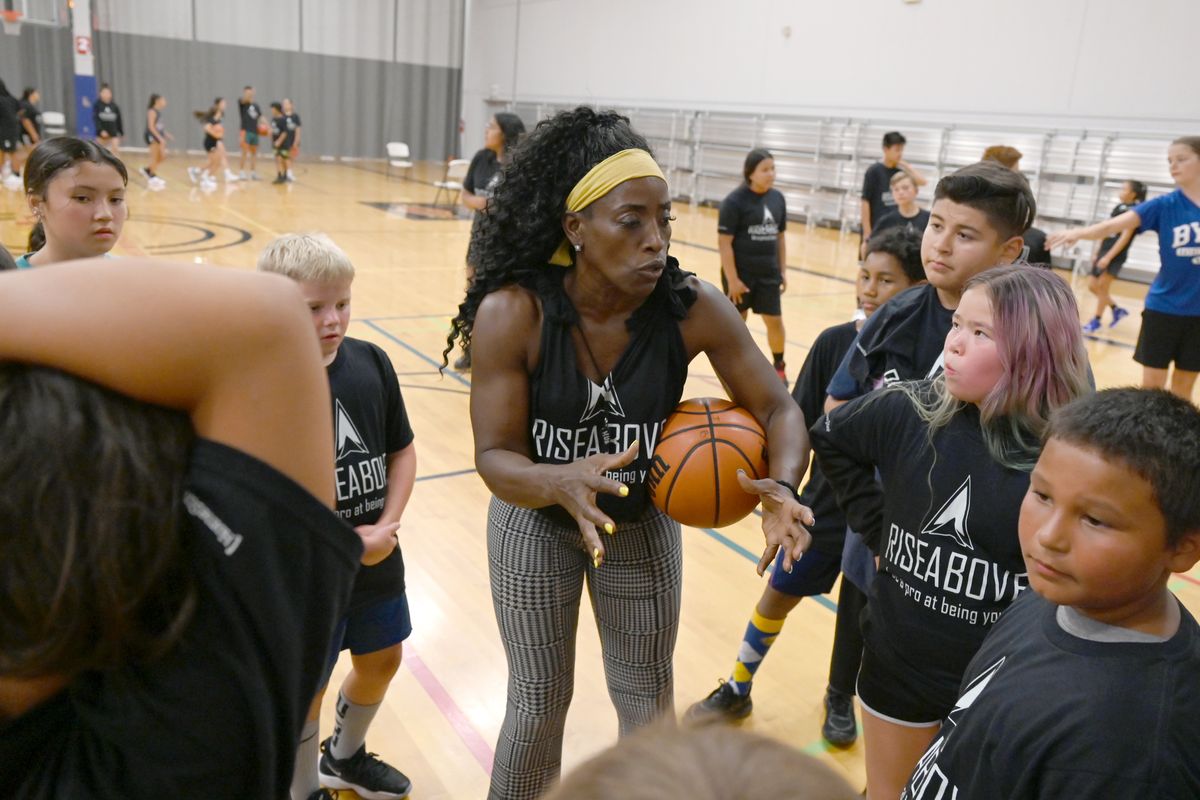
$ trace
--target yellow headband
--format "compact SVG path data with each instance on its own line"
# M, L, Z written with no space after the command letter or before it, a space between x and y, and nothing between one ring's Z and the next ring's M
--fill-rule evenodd
M649 153L644 150L635 148L621 151L596 164L575 186L567 197L566 206L568 213L581 211L609 193L617 186L629 180L645 177L656 177L666 181L664 174ZM565 238L552 256L549 263L559 266L568 267L572 265L569 242Z

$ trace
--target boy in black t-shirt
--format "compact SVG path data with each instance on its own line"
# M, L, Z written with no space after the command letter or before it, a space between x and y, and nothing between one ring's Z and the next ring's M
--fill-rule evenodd
M395 536L395 548L383 558L364 560L354 586L349 612L333 634L326 680L342 649L351 650L352 668L338 695L333 735L322 743L318 770L317 754L320 707L325 688L318 692L301 737L291 792L294 800L306 800L320 792L320 783L338 789L350 789L366 797L404 797L412 786L407 777L365 749L366 733L401 662L402 644L411 631L398 534L401 516L413 489L416 467L413 437L394 370L385 352L371 343L346 337L354 268L343 251L321 234L290 234L273 241L259 257L258 269L282 274L298 282L309 307L327 369L333 405L338 514L362 534Z
M256 169L257 153L259 138L259 125L261 117L261 107L254 101L255 91L252 86L246 85L238 102L240 125L239 137L240 153L239 175L242 180L258 180ZM249 171L247 172L247 160L249 160Z
M897 207L882 216L873 227L871 236L877 236L883 231L893 227L898 227L914 232L919 236L923 235L931 214L917 205L916 200L918 189L916 182L910 173L899 171L890 178L891 193Z
M327 660L329 635L346 608L363 545L330 509L334 499L330 416L322 368L310 344L311 327L294 286L274 277L124 257L0 273L0 473L5 476L0 526L0 787L11 798L283 797L287 790L297 736ZM131 315L131 301L145 310Z
M299 147L300 127L300 115L294 114L290 99L285 98L282 102L271 103L272 113L272 139L278 175L273 183L280 184L293 180L289 164L293 151Z
M994 162L982 162L962 168L938 181L930 221L922 238L922 258L929 284L905 291L867 322L829 385L826 411L883 385L923 378L939 370L943 344L966 280L991 267L1015 262L1024 249L1022 234L1033 221L1037 205L1025 177Z
M864 174L861 196L862 202L861 219L863 244L860 250L860 256L865 254L865 243L870 237L876 222L882 218L885 213L894 209L896 204L890 188L890 182L893 176L901 171L910 174L917 187L925 185L928 181L909 164L902 160L906 139L901 133L894 131L885 134L882 141L883 155L882 159L868 167Z
M1057 412L1020 512L1019 535L1031 589L1001 616L964 674L960 698L907 784L901 799L1047 800L1070 797L1128 800L1200 797L1200 679L1200 626L1166 587L1172 572L1188 572L1200 559L1200 410L1163 390L1113 389L1082 399Z

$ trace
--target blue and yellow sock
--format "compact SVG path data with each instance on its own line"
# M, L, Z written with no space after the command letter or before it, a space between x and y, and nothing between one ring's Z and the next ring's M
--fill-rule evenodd
M749 693L754 674L783 627L785 619L768 619L759 614L756 610L753 614L745 632L743 641L739 649L739 654L729 681L736 693L742 695Z

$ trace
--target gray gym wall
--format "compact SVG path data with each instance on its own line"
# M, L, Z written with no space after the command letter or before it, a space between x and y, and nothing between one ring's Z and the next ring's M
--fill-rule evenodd
M124 117L127 145L141 146L148 98L152 91L168 98L163 118L177 148L200 149L203 132L192 112L207 109L216 96L227 98L227 148L236 153L237 99L246 83L256 87L256 100L269 115L269 102L290 96L303 122L302 150L305 155L382 157L386 141L407 141L415 158L441 160L455 154L460 104L464 0L353 0L344 3L319 0L93 0L97 80L111 83ZM68 130L74 130L72 88L72 39L66 23L65 1L28 0L30 18L59 21L60 26L26 23L17 39L0 34L0 76L15 95L27 84L40 87L43 110L63 110L68 116Z

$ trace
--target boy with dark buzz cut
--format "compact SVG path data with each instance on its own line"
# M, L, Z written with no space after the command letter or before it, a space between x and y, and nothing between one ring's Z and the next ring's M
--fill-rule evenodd
M403 642L412 633L404 582L404 567L397 532L415 481L416 457L413 432L407 416L396 373L386 353L374 344L345 336L351 313L351 286L355 271L347 255L324 234L287 234L271 242L259 257L258 270L284 275L297 283L309 309L327 371L333 409L337 513L368 543L346 614L334 632L324 677L301 734L291 789L292 800L313 800L329 796L321 786L352 790L364 798L403 798L409 793L412 784L404 774L365 749L366 734L401 663ZM352 668L338 692L333 734L318 747L320 705L331 673L341 650L350 649ZM382 541L391 545L380 550L369 545Z
M1031 588L1001 616L967 669L958 702L909 780L901 800L1032 798L1179 799L1200 797L1200 626L1166 587L1171 573L1189 571L1200 559L1200 409L1164 390L1107 389L1063 408L1051 421L1045 446L1020 511L1019 534Z
M1036 216L1036 201L1025 177L994 162L982 162L964 167L938 181L929 221L922 238L921 253L928 283L904 291L868 320L829 385L826 411L883 385L924 378L940 370L943 344L966 281L991 267L1015 262L1025 249L1022 235Z
M900 132L892 131L884 135L882 141L882 159L870 165L864 173L861 202L862 245L859 256L865 256L865 243L870 237L876 223L887 213L895 209L896 203L891 191L890 180L901 171L910 174L917 187L925 185L928 181L902 158L907 139Z

